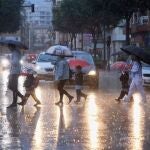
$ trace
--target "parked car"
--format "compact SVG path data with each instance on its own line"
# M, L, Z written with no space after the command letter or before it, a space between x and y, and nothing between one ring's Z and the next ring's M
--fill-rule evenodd
M96 69L96 66L95 66L93 58L91 54L85 51L72 51L73 55L74 58L78 60L77 61L79 60L83 60L88 61L86 62L90 65L86 65L86 66L82 68L82 70L84 74L84 83L85 85L89 85L92 88L98 88L99 73ZM71 69L74 73L74 68L72 68ZM72 58L68 58L68 60L69 62L69 59L73 59ZM73 81L74 80L70 81L73 82Z
M43 52L39 54L35 62L32 62L36 65L34 65L35 69L34 69L41 78L48 80L53 80L54 76L54 65L52 64L52 60L56 59L55 58L55 56L52 56L44 52Z
M142 71L143 85L146 86L150 86L150 65L143 63L142 66Z

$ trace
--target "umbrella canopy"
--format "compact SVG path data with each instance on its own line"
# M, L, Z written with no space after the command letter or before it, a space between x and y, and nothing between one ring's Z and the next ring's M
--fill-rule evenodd
M0 44L6 46L8 46L10 44L14 45L19 48L22 49L27 50L28 48L28 47L24 45L21 41L11 40L0 40Z
M72 57L73 56L71 50L66 46L58 45L54 45L56 46L51 46L49 49L48 48L46 52L50 54L50 55L59 56Z
M90 65L87 61L81 59L77 59L73 58L68 60L68 65L69 63L70 68L75 69L76 67L77 66L86 67Z
M111 71L112 70L116 70L123 71L129 71L131 68L131 64L129 64L123 61L118 61L114 63L110 66Z
M149 53L145 50L142 48L132 45L127 45L129 46L125 46L122 48L120 49L125 52L129 55L134 55L140 59L142 61L146 63L150 64L150 51Z

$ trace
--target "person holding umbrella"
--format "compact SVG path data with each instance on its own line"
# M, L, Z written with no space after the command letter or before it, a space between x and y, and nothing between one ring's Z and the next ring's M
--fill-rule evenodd
M21 61L21 53L17 48L15 44L8 44L8 48L9 48L12 54L11 59L10 58L11 63L10 63L11 65L9 78L8 87L13 93L13 100L12 104L7 107L7 108L16 107L17 105L17 100L18 96L23 99L24 98L22 94L18 91L18 78L20 74L21 70L20 59Z
M62 54L63 55L58 55L58 59L55 63L55 79L57 82L57 88L59 92L60 97L59 101L55 103L56 105L63 104L63 95L65 94L69 99L69 103L71 102L74 97L69 94L65 89L64 91L64 87L66 82L69 78L69 66L67 61L66 60L64 55Z
M143 86L142 85L142 66L140 60L137 56L133 55L131 55L132 62L131 75L132 80L130 85L128 95L123 98L124 101L129 101L134 93L136 91L140 93L142 97L144 103L145 101L146 103L146 98Z

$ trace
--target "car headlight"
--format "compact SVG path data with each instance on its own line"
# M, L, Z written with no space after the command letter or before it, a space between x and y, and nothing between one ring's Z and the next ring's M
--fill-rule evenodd
M41 67L37 65L35 69L37 70L37 71L41 69Z
M20 64L23 65L24 63L24 61L22 60L20 60Z
M96 74L96 71L95 70L91 70L88 74L88 75L93 76L97 75Z
M2 66L4 67L8 67L9 65L9 61L6 59L2 59Z

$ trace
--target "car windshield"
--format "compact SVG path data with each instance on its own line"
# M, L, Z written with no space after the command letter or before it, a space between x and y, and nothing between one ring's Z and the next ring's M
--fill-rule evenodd
M87 53L73 53L74 57L80 59L86 60L89 64L94 64L93 59L91 55Z
M40 54L37 61L40 62L47 62L56 61L57 58L55 57L57 56L53 56L48 54Z

